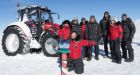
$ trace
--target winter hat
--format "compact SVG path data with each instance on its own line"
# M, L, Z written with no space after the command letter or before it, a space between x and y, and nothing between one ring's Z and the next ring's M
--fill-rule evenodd
M90 16L90 19L93 18L95 19L95 16L91 15L93 16Z
M60 27L62 29L64 24L66 24L67 23L71 29L71 24L69 20L64 20L66 21L63 21Z
M79 18L75 17L72 19L78 21L78 19Z
M87 19L83 17L81 20L82 22L82 20L86 20Z
M117 22L119 20L115 17L111 17L110 20L113 21Z
M104 15L107 14L109 15L109 13L110 12L106 11L105 10Z
M125 14L122 14L122 17L125 16L127 17L127 14L123 13Z
M65 20L65 22L64 20L62 24L66 24L66 23L70 25L70 21L69 20Z
M127 14L124 13L123 15L122 13L122 19L124 16L127 17Z
M105 11L104 14L103 19L105 20L109 20L110 19L110 15L108 11ZM106 14L108 14L108 17L105 17Z
M96 23L96 21L95 16L91 15L93 16L90 16L90 21L93 17Z

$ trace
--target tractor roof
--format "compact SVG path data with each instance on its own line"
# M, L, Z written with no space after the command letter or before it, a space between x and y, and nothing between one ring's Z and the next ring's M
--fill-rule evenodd
M23 11L27 9L32 10L36 10L37 8L44 11L51 11L47 8L49 7L45 7L37 5L30 5L28 6L23 6L18 8L18 11Z

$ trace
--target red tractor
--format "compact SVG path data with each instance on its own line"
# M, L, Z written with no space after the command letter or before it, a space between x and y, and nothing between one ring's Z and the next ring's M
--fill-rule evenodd
M30 50L42 50L43 53L47 56L55 56L57 55L58 45L58 38L59 40L57 33L59 29L59 25L58 24L54 24L53 21L52 15L57 13L55 13L48 9L48 7L44 7L36 5L29 5L31 6L19 7L18 11L18 15L19 17L17 22L14 22L8 25L8 27L4 30L3 34L4 33L2 41L2 47L4 51L5 54L9 56L14 56L18 54L25 54L30 52Z

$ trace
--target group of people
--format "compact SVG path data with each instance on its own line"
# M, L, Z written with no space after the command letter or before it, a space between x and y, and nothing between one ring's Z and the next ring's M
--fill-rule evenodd
M99 42L103 37L104 47L104 51L105 53L104 58L109 58L109 49L111 50L110 51L112 62L119 64L121 64L122 58L124 58L126 62L132 62L134 59L134 49L133 49L131 44L135 33L135 26L132 20L125 14L122 15L122 21L117 21L115 17L111 17L109 13L109 12L106 11L104 14L103 19L98 23L96 20L95 16L90 16L90 20L88 21L87 22L86 18L82 18L80 24L78 22L78 18L74 17L74 19L70 22L69 20L65 20L60 27L60 29L58 33L60 39L60 43L68 46L62 46L70 50L70 52L68 55L68 70L70 71L74 70L77 74L80 74L84 72L84 67L82 58L84 57L85 59L87 56L87 61L90 61L92 58L92 54L93 48L94 46L95 58L97 60L99 60L99 53L100 51L99 46ZM108 43L109 45L110 48L109 48L108 47ZM121 46L122 52L120 49ZM82 55L82 51L84 51L83 53Z

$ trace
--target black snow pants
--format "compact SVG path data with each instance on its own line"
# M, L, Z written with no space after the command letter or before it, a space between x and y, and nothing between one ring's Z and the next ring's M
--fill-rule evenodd
M99 56L99 47L98 42L94 47L95 51L94 49L95 57L95 58ZM88 57L91 58L92 58L92 54L93 46L88 46Z
M116 40L110 40L110 44L111 52L111 56L112 60L116 60L117 62L121 62L121 56L120 45L120 41Z
M108 36L103 36L104 48L105 54L108 58L108 52L109 54L108 47L108 42L109 44Z
M84 71L84 66L82 58L78 59L73 59L69 58L68 61L68 68L73 68L73 70L74 70L76 74L82 74Z
M134 49L133 49L131 44L132 42L132 40L127 40L129 41L122 41L121 47L122 49L122 55L123 53L122 57L125 59L129 59L133 61L134 59Z

